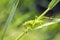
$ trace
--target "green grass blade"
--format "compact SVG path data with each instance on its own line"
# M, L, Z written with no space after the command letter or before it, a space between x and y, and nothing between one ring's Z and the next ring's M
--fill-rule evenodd
M58 20L53 20L52 22L46 23L33 29L34 30L40 29L46 26L47 27L50 25L55 24L59 22L60 22L60 19L56 19Z
M36 19L41 19L47 12L57 5L60 1L60 0L52 0L49 4L47 10L46 10Z
M52 0L48 6L48 7L50 10L57 5L60 1L60 0Z
M14 15L16 9L19 2L19 0L14 0L14 4L13 5L10 13L5 25L4 31L2 35L1 40L3 40L4 37L8 27L10 23L11 22Z
M19 35L16 39L16 40L20 40L28 31L27 29Z
M42 18L50 9L49 8L46 10L37 18L38 20Z

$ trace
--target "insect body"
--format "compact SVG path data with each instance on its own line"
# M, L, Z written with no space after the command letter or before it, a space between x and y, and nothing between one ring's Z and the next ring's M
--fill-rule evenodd
M41 25L43 22L44 21L38 20L32 20L28 21L23 24L25 28L30 29L32 29L36 27L37 26Z
M30 20L24 23L23 26L27 29L32 29L41 25L51 20L47 17L45 17L39 20L37 19L33 20Z

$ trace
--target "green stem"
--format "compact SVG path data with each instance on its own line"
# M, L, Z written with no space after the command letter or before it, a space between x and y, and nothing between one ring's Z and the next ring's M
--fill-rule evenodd
M28 29L26 30L16 38L16 40L20 40L25 34L26 33L28 32Z
M58 20L54 20L51 22L46 23L33 29L33 30L37 30L42 28L45 27L49 27L47 26L52 25L60 22L60 19L56 19Z
M42 18L50 9L49 8L46 10L37 18L38 20Z
M40 19L50 10L57 5L60 1L60 0L53 0L49 3L48 8L48 9L41 14L38 18L39 19Z

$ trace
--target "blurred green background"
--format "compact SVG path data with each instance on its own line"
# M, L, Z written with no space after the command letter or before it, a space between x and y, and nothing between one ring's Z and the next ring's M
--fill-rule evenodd
M36 16L39 16L46 9L49 3L51 0L20 0L19 4L18 4L18 6L15 12L14 16L11 23L10 24L6 33L6 35L4 36L4 40L15 40L18 37L18 35L20 35L26 29L24 27L22 27L22 25L25 21L27 21L27 20L35 19L36 18ZM60 40L60 23L55 24L51 25L49 27L44 27L44 28L34 31L29 32L22 37L21 40ZM5 24L11 10L11 8L13 6L14 0L0 0L0 39L4 30L4 26L5 26ZM51 14L54 18L60 18L60 12L59 12L60 10L59 11L60 3L55 8L52 9L53 13L51 13ZM40 9L39 8L37 8L37 5L40 5L42 8L40 8ZM42 9L42 10L40 10L40 9ZM39 4L39 3L41 3ZM38 9L39 9L39 10ZM40 11L41 11L41 12ZM50 14L49 14L50 15Z

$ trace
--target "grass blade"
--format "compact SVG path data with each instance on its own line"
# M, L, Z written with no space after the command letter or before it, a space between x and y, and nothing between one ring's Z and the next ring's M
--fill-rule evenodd
M34 30L36 30L44 27L47 26L60 22L60 19L56 19L58 20L53 20L52 22L46 23L33 29Z
M48 6L48 7L50 10L57 5L60 1L60 0L52 0Z
M16 40L20 40L28 31L29 30L26 30L20 34L16 39Z
M37 18L38 20L42 18L47 12L57 5L60 1L60 0L52 0L49 4L47 10L46 10Z
M8 27L10 23L11 22L14 15L16 9L19 2L19 0L14 0L14 3L12 7L11 11L7 20L5 26L1 39L2 40L3 40L4 37Z
M38 20L42 18L50 9L49 8L46 10L37 18Z

